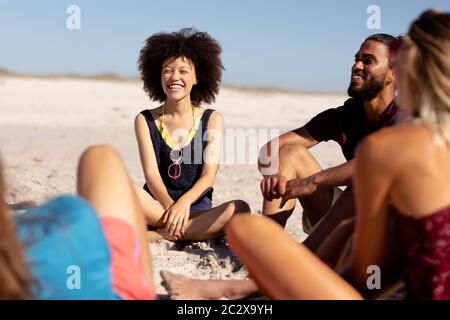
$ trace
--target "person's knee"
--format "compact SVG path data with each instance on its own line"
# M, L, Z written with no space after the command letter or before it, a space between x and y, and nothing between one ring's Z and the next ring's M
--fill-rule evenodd
M239 214L239 215L244 214L250 214L250 207L245 201L241 200L234 200L223 204L225 207L225 209L219 218L222 224L225 225L229 222L232 217Z
M112 147L103 143L102 145L94 145L87 148L82 154L80 158L80 165L81 165L87 162L100 161L104 162L110 160L117 161L121 161L120 154Z
M348 218L339 222L337 226L336 225L336 230L338 230L343 233L351 233L353 230L355 226L356 218Z
M288 162L293 162L297 163L299 162L306 161L311 158L311 155L308 149L300 145L289 144L280 148L280 152L279 153L280 157L280 161L281 163Z
M298 176L302 171L304 175L305 174L310 174L311 161L315 161L308 149L300 145L289 144L280 148L279 159L279 168L278 172L282 175L286 177L291 178Z
M251 209L248 203L242 200L235 200L231 202L231 204L233 208L233 213L236 214L246 213L250 213Z
M231 219L232 216L239 214L246 214L244 213L250 214L251 212L250 205L249 207L248 203L242 200L234 200L227 203L227 207L226 212L227 212L226 217L227 220Z

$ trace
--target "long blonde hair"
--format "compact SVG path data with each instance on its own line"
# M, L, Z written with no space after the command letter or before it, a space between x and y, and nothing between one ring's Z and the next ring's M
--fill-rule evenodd
M404 70L408 95L417 103L414 111L417 117L416 121L419 121L429 128L433 135L434 140L450 146L450 14L434 10L428 10L412 23L407 36L403 40L403 47L408 50Z
M32 278L29 272L24 256L24 252L22 247L17 238L15 230L12 216L4 199L5 193L2 168L0 162L0 299L23 299L30 298L30 285L32 282Z

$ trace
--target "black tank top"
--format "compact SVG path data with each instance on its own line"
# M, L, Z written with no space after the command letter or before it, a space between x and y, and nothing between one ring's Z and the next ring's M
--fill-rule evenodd
M206 109L202 115L199 126L192 141L182 149L181 174L177 179L173 179L168 176L168 167L173 163L169 156L171 149L164 141L155 123L151 113L148 109L140 112L145 118L149 128L155 154L160 175L164 183L171 198L176 201L191 188L200 179L204 161L203 153L206 147L208 141L204 140L205 133L208 127L209 118L214 111L213 109ZM191 205L196 205L206 198L212 201L213 187ZM149 187L145 184L144 189L150 193Z

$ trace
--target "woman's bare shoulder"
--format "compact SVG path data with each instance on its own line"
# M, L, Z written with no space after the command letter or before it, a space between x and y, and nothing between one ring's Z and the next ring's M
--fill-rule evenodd
M369 140L373 143L379 144L388 149L392 148L396 149L400 148L404 148L413 146L417 146L417 142L431 142L431 136L427 128L420 123L408 123L398 124L390 127L386 127L374 133L366 139Z
M149 109L149 110L154 120L159 119L160 115L161 117L162 111L162 106L160 106L155 108Z
M426 153L432 142L431 136L429 132L423 125L412 123L405 123L389 127L384 128L370 135L365 139L361 143L358 147L357 153L357 157L363 157L368 161L372 160L380 165L387 164L391 165L403 163L406 159L410 160L414 159L416 154Z
M135 118L134 125L135 123L135 128L147 128L147 122L146 117L141 113L148 110L151 114L156 124L159 119L161 114L162 107L156 107L158 108L148 109L147 109L138 113Z
M156 124L158 122L161 115L162 110L162 106L150 109L143 110L145 111L149 111L152 117ZM141 113L144 111L142 111L138 113L135 118L135 125L139 123L145 123L146 121L144 115Z

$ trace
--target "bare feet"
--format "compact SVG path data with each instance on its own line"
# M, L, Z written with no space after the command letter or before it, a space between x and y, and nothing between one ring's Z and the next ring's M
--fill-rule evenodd
M259 291L252 280L208 280L192 279L166 271L161 271L164 286L168 292L169 296L174 300L211 300L230 299L232 300L245 298Z
M220 284L211 286L210 283L216 281L206 280L198 280L192 279L166 271L161 271L161 275L163 280L163 284L168 292L169 296L174 300L216 300L224 298L223 290Z

